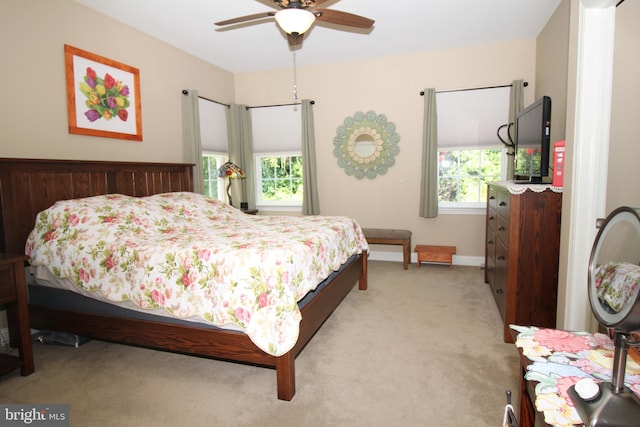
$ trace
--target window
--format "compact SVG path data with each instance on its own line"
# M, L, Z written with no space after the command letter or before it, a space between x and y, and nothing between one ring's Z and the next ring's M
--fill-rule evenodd
M507 157L506 149L497 136L497 131L500 126L508 122L508 114L510 86L497 88L445 92L437 93L438 125L438 192L439 208L452 209L449 213L460 212L468 213L467 209L476 209L482 213L486 203L486 183L506 178Z
M507 156L504 149L495 148L493 149L443 150L438 152L438 179L439 205L443 207L455 207L484 208L486 202L487 182L501 180L503 158Z
M302 157L300 153L292 153L290 154L264 154L256 155L255 162L259 179L260 189L257 193L257 205L284 206L302 206L303 195Z
M301 109L297 106L276 106L270 107L255 108L251 109L255 173L256 203L258 208L265 206L270 209L279 210L299 209L302 205L303 195L303 185L301 145L302 126Z
M222 164L227 161L227 154L203 152L202 155L204 182L204 194L209 197L219 200L224 200L225 191L224 186L225 184L224 179L217 178L217 171Z
M217 178L217 171L220 166L228 160L227 143L226 107L217 103L200 98L198 107L199 107L200 132L201 136L203 169L204 189L204 195L223 201L225 199L225 184L224 179Z

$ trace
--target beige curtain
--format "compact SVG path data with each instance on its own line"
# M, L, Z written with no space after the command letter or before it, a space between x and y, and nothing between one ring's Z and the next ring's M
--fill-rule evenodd
M510 92L509 115L509 124L513 124L508 127L510 139L515 142L516 134L516 121L517 115L524 107L524 103L523 99L524 95L524 80L513 80ZM509 180L513 180L514 176L514 167L515 153L513 148L507 148L508 157L506 179Z
M242 168L246 175L245 179L233 180L231 187L231 195L238 208L240 207L240 202L248 202L248 209L255 209L255 185L252 130L251 117L250 110L245 105L231 104L227 112L228 152L230 161Z
M317 174L316 161L315 142L314 119L311 100L305 99L302 102L302 144L303 170L303 198L302 213L305 215L318 215L320 212L318 188L317 187Z
M199 108L199 99L197 90L183 90L182 107L183 148L183 158L185 163L194 163L193 174L193 182L194 192L204 194L204 180L201 143L200 131Z
M438 210L438 182L437 169L438 165L437 130L436 92L434 88L424 89L424 107L422 165L421 186L419 216L426 218L433 218L437 216Z

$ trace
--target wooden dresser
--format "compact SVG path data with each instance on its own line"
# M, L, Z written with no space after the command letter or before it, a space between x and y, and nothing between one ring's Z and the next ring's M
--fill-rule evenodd
M504 342L514 342L509 328L510 324L556 328L557 291L562 193L551 190L550 185L528 185L503 182L488 184L487 200L485 266L485 282L489 284L504 323Z

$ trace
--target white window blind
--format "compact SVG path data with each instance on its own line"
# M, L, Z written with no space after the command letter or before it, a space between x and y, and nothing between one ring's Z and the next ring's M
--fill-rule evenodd
M256 108L251 109L252 118L253 148L255 153L301 152L301 110L300 106L284 106Z
M226 106L200 98L199 101L199 113L202 150L206 151L226 153L228 150L227 139Z
M438 148L460 149L465 148L488 148L502 145L497 136L497 130L502 125L508 123L508 115L510 92L511 87L506 87L443 92L436 94L438 139Z

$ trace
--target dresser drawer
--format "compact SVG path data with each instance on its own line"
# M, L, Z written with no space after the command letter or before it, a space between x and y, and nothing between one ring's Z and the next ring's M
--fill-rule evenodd
M488 188L488 194L487 198L488 202L488 211L490 211L497 212L498 200L498 194L496 194L500 191L494 187L490 185Z
M507 248L498 241L496 244L496 249L494 273L494 280L495 282L493 287L494 297L500 313L503 319L503 321L506 320L506 299L507 277L508 253Z
M498 216L496 222L496 238L503 243L503 244L508 249L509 237L508 235L509 231L509 222L508 218L504 218L503 216Z
M496 230L497 220L498 214L497 216L497 211L494 209L488 209L487 212L487 228L494 231Z
M510 194L506 189L501 191L497 191L497 205L496 210L499 216L504 217L502 218L509 219L510 198Z
M487 229L486 244L486 249L485 247L487 257L492 259L495 258L496 237L496 233L495 230L493 230L489 229L488 231Z
M485 251L485 283L488 283L491 287L493 289L495 281L494 279L495 261L495 248L496 244L495 239L495 231L488 229L487 231Z
M14 300L16 297L15 281L13 275L13 265L8 265L0 267L0 303L8 302Z

